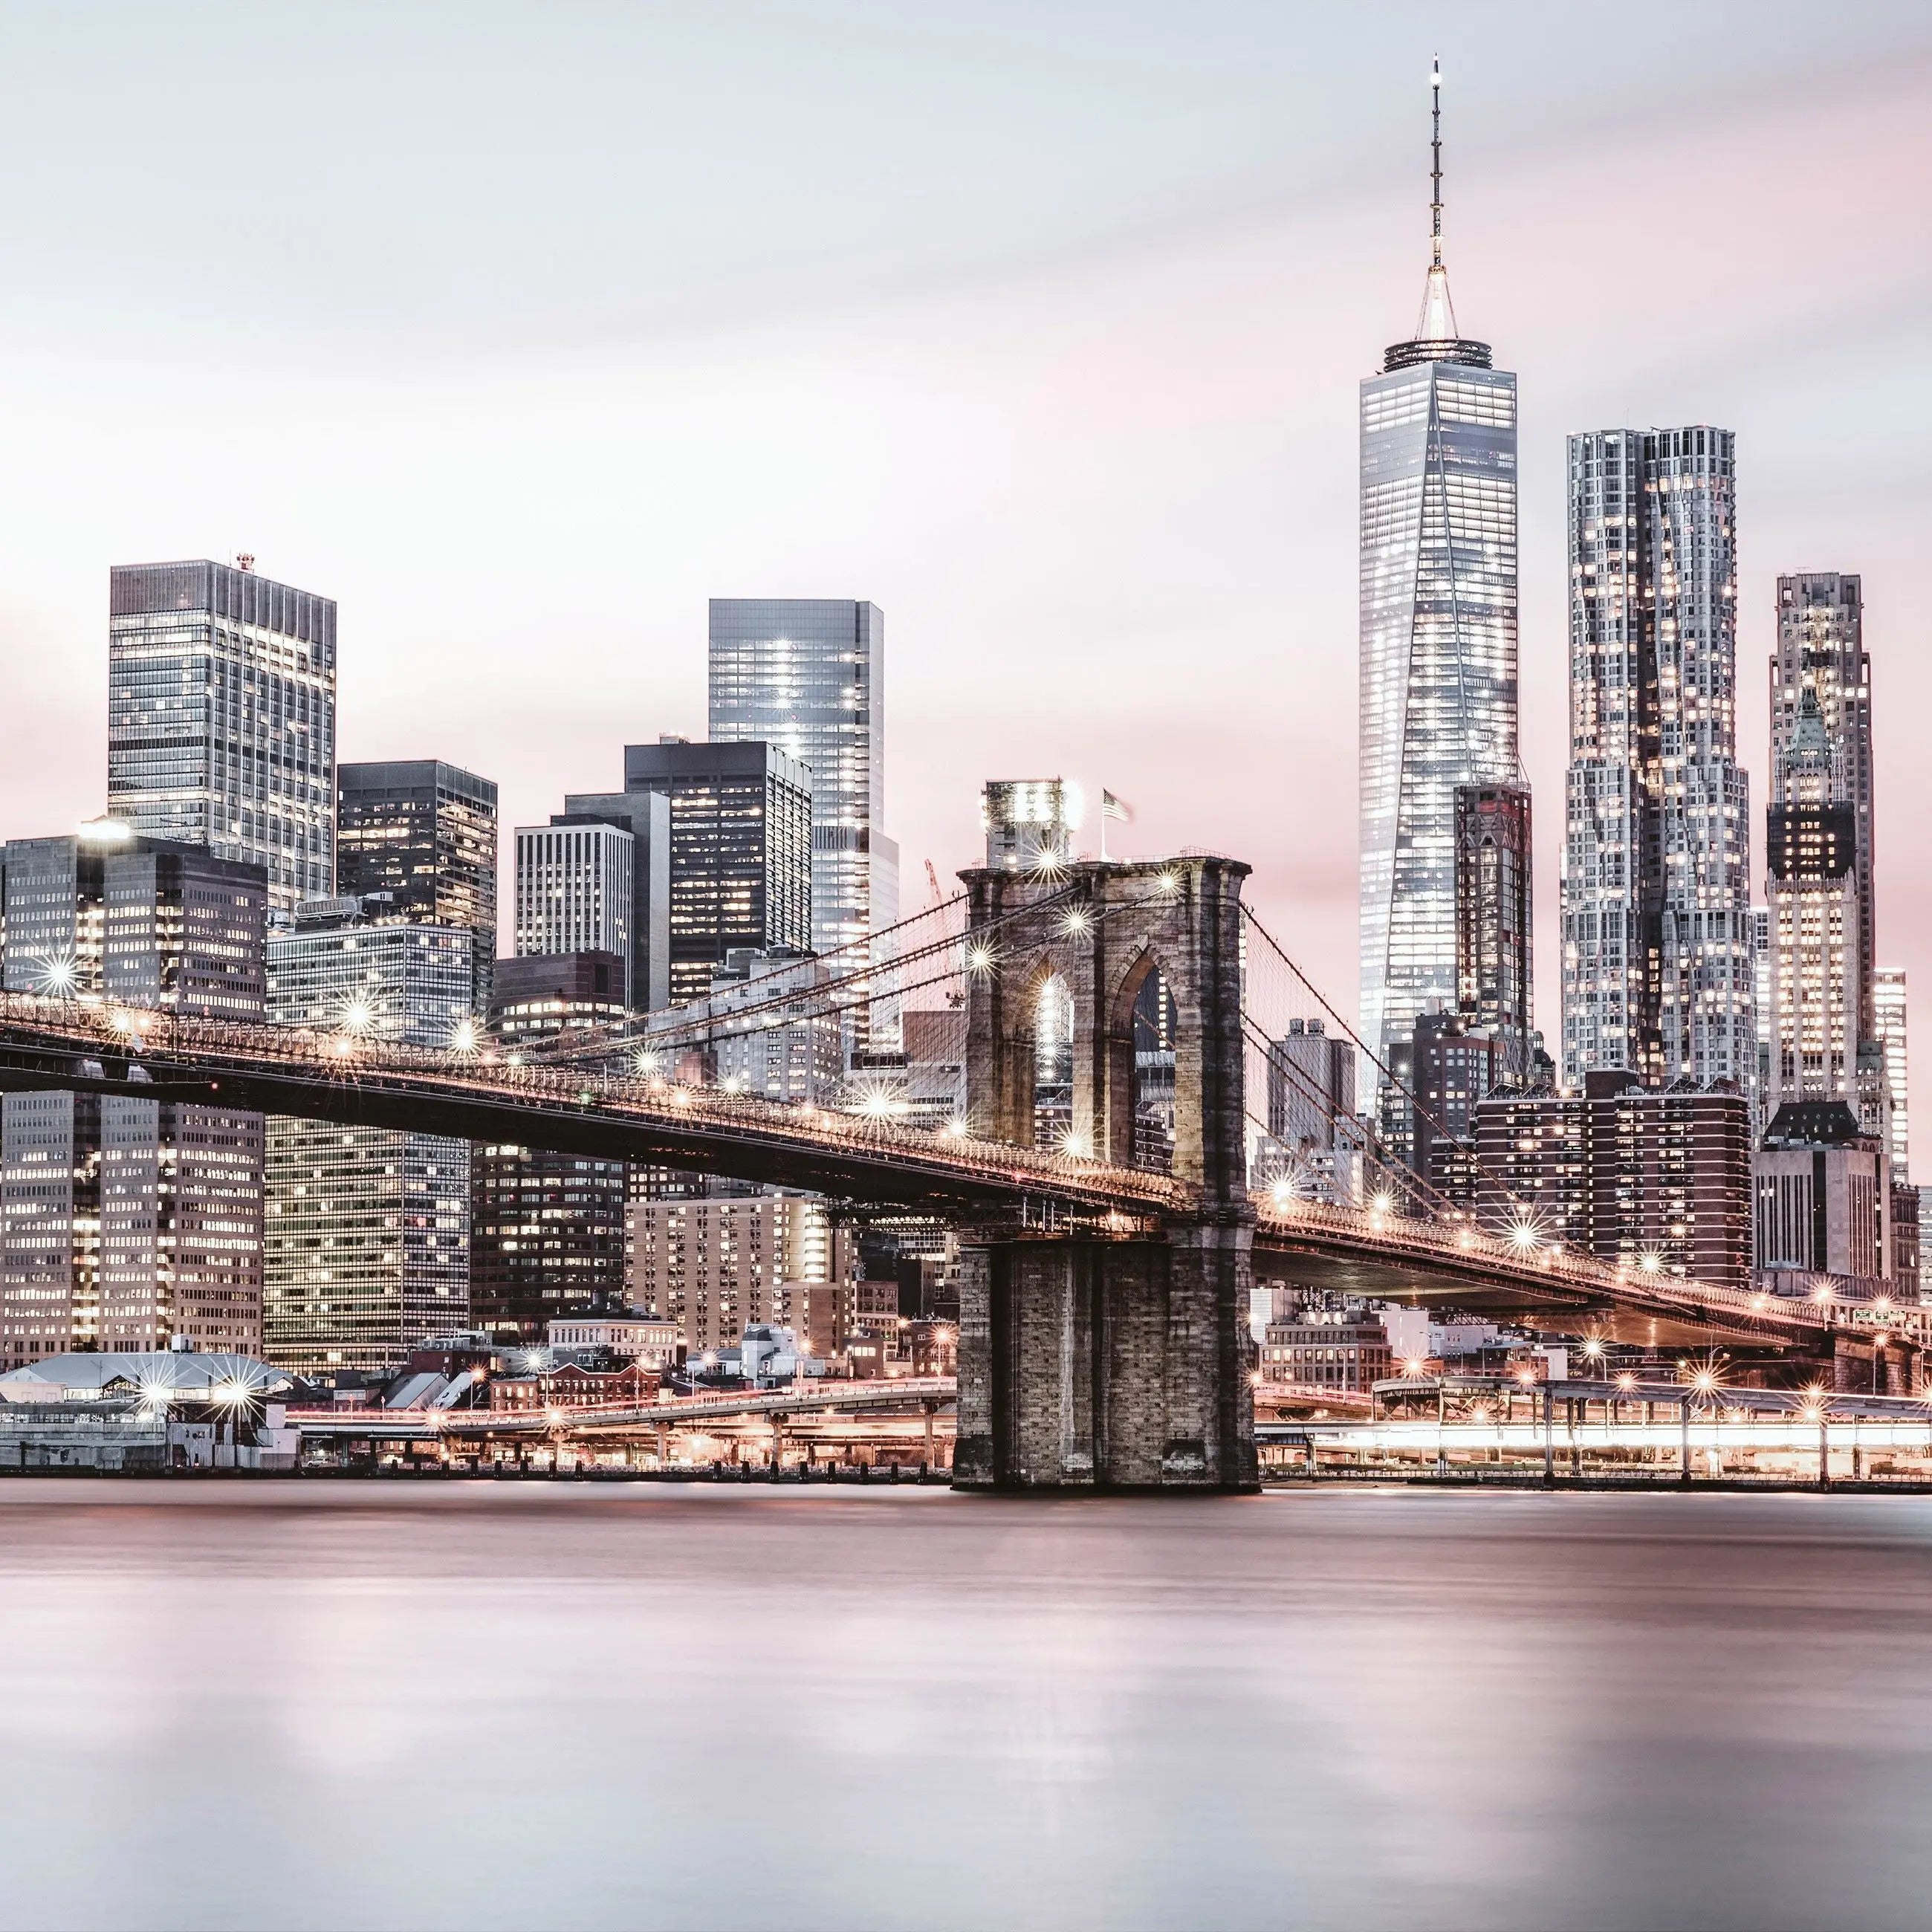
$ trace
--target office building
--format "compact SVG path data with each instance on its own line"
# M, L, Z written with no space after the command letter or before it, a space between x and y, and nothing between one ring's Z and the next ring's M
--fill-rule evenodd
M1856 983L1858 989L1858 1037L1875 1038L1876 909L1874 880L1875 789L1871 725L1872 688L1869 661L1863 645L1862 579L1855 574L1815 572L1781 576L1778 579L1778 643L1770 666L1771 733L1774 768L1778 767L1801 740L1821 735L1832 759L1834 802L1850 806L1853 819L1858 929ZM1786 802L1774 778L1774 800Z
M1084 805L1081 788L1072 782L1056 778L1027 781L987 781L982 790L982 821L986 836L986 866L1008 870L1050 871L1057 862L1073 856L1075 837L1082 824Z
M841 1288L852 1278L852 1239L849 1227L834 1222L826 1203L814 1196L773 1192L742 1198L644 1200L633 1204L632 1304L676 1322L692 1358L736 1344L748 1324L770 1322L824 1336L825 1324L812 1319L806 1306L807 1288Z
M470 1144L442 1136L272 1117L268 1126L264 1358L310 1376L388 1368L423 1340L469 1325ZM340 1033L350 1048L364 1040L446 1049L472 1022L472 936L466 928L375 923L353 899L305 903L290 931L272 936L268 947L268 1017L274 1023Z
M500 1344L539 1342L559 1319L604 1319L626 1308L628 1168L623 1160L572 1154L512 1143L478 1143L471 1146L470 1323ZM626 1015L614 992L622 985L628 962L610 952L520 957L500 962L490 1028L496 1040L508 1048L621 1024Z
M1801 1296L1816 1293L1820 1276L1831 1276L1839 1293L1870 1294L1889 1274L1888 1180L1882 1143L1864 1132L1844 1100L1806 1100L1785 1103L1764 1135L1754 1160L1756 1264L1764 1286Z
M621 1028L629 1016L622 998L627 963L614 953L593 951L564 955L531 955L498 962L489 1019L489 1031L504 1046L513 1048L528 1039L560 1033L603 1033Z
M629 1004L635 870L633 834L627 829L590 816L555 814L548 826L518 827L515 833L514 886L514 947L518 956L559 956L596 952L614 955L626 964L622 999Z
M1570 749L1563 870L1563 1081L1574 1088L1591 1072L1628 1069L1649 1086L1730 1081L1750 1096L1758 1073L1747 777L1736 760L1735 450L1732 432L1702 425L1665 430L1599 431L1569 438Z
M472 1011L479 1018L488 1011L497 938L499 841L498 789L495 784L439 759L348 763L338 767L337 894L370 901L374 918L467 929L474 939ZM385 896L391 909L386 914L374 910Z
M1355 1113L1355 1051L1346 1039L1327 1034L1323 1018L1290 1019L1286 1035L1274 1042L1270 1054L1268 1108L1269 1136L1291 1155L1334 1149L1339 1133L1346 1138Z
M257 576L248 558L235 568L207 560L115 567L110 577L108 811L148 836L207 847L220 857L265 867L272 909L285 914L300 900L334 890L337 604L332 600Z
M165 1349L180 1334L200 1348L254 1353L260 1346L262 1318L262 1120L251 1114L140 1096L136 1090L100 1096L58 1091L10 1093L0 1100L0 1357L13 1364L68 1348ZM77 836L11 841L0 850L0 959L8 990L101 998L130 1010L136 1038L146 1011L243 1021L261 1017L267 884L264 869L173 842L143 838L114 819L96 820Z
M1456 1011L1468 1032L1487 1034L1498 1043L1498 1079L1525 1082L1530 1078L1532 998L1532 856L1531 796L1525 786L1459 786L1455 794L1456 831Z
M668 795L649 791L567 794L564 814L572 821L598 820L629 830L633 840L632 938L628 980L629 1005L639 1013L659 1011L670 1003L671 870L670 805Z
M820 1102L829 1099L843 1074L840 1020L827 992L823 1011L802 1004L830 978L830 969L815 956L790 950L734 949L713 978L705 1006L679 1013L687 1028L700 1010L708 1022L704 1035L715 1080L724 1088L776 1101ZM766 1011L773 1001L790 1002L782 1012Z
M655 744L628 746L624 756L626 794L658 794L668 801L670 830L669 970L670 1002L679 1006L707 996L713 978L733 950L812 950L812 780L785 750L762 741L698 743L668 737Z
M1751 1257L1751 1122L1749 1102L1732 1087L1700 1088L1685 1079L1662 1089L1640 1087L1634 1073L1620 1070L1587 1073L1580 1093L1496 1093L1474 1108L1477 1221L1488 1232L1538 1246L1558 1243L1640 1272L1678 1275L1742 1288L1748 1283Z
M713 598L710 604L710 736L712 740L768 743L804 766L810 775L812 910L809 935L797 942L823 954L860 944L898 920L898 850L884 829L884 646L883 613L869 602L840 599Z
M1285 1182L1300 1195L1340 1203L1353 1202L1360 1192L1362 1135L1356 1124L1357 1051L1346 1039L1327 1034L1324 1018L1289 1019L1286 1031L1270 1048L1267 1077L1268 1134L1257 1138L1252 1165L1254 1184L1267 1186Z
M1514 374L1494 368L1490 346L1460 334L1442 257L1439 112L1436 128L1432 256L1414 334L1384 351L1382 370L1360 384L1360 784L1361 1037L1384 1062L1432 1000L1453 1010L1457 1003L1456 788L1518 785L1516 398Z

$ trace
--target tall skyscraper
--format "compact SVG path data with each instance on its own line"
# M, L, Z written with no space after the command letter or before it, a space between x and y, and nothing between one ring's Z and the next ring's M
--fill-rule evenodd
M267 1130L264 1357L278 1365L310 1374L386 1369L422 1339L465 1328L468 1322L470 1153L468 1142L441 1136L272 1117ZM472 938L467 928L371 923L352 901L326 901L306 907L292 930L272 935L268 945L268 1018L366 1040L444 1049L470 1016Z
M1726 1079L1752 1093L1757 1068L1748 782L1736 756L1734 438L1729 430L1699 427L1576 434L1569 438L1570 758L1563 872L1563 1079L1574 1090L1591 1070L1629 1070L1652 1087L1688 1077L1700 1086Z
M1860 1039L1876 1037L1874 1003L1876 952L1874 878L1874 777L1871 728L1871 679L1862 637L1862 578L1856 575L1816 572L1782 576L1778 580L1778 641L1770 667L1772 746L1774 764L1786 754L1801 733L1821 733L1834 761L1835 800L1851 806L1856 826L1855 878L1858 926L1856 978ZM1816 726L1805 724L1808 694L1817 712ZM1783 793L1774 787L1774 802L1782 802Z
M821 953L858 941L897 922L899 850L884 830L884 650L883 614L872 603L841 599L713 598L710 604L710 736L712 740L768 742L808 768L812 798L812 922L807 944Z
M598 818L568 814L554 815L548 826L518 827L515 834L514 932L518 956L602 952L616 955L626 963L626 982L622 997L629 1004L628 968L632 956L634 872L634 837L628 830Z
M1761 1102L1767 1122L1791 1100L1855 1100L1860 1046L1860 928L1856 812L1846 795L1843 748L1827 736L1815 694L1806 689L1791 727L1774 735L1773 800L1767 812L1767 892L1771 949L1767 1064L1770 1084Z
M1497 1041L1499 1078L1520 1082L1528 1078L1532 1010L1532 854L1531 799L1526 786L1460 786L1455 793L1457 1012L1466 1029L1488 1034Z
M208 847L220 856L266 868L272 908L287 914L301 900L334 890L336 603L255 574L246 559L238 568L206 560L115 567L110 577L108 811L148 836Z
M256 1353L261 1341L263 1124L260 1115L140 1096L138 1086L125 1094L16 1093L0 1100L0 1354L9 1366L68 1348L164 1348L178 1333L206 1349ZM107 999L132 1010L136 1036L144 1012L248 1020L262 1015L266 879L261 867L221 859L203 848L136 836L122 820L98 820L77 836L12 841L0 850L0 947L7 988Z
M625 784L628 794L658 794L668 800L670 836L670 998L675 1006L704 998L734 950L805 950L812 945L814 853L811 778L792 755L760 741L696 743L670 738L625 748Z
M1521 778L1518 745L1516 406L1514 375L1494 368L1490 345L1460 335L1450 300L1443 252L1438 74L1432 77L1432 254L1414 334L1385 350L1382 369L1360 386L1360 947L1362 1036L1384 1060L1433 1000L1453 1009L1457 999L1455 788L1518 784Z
M347 763L338 768L337 892L347 898L386 895L394 912L374 915L404 922L465 928L475 939L472 1010L480 1017L488 1012L497 935L498 788L495 784L438 759Z

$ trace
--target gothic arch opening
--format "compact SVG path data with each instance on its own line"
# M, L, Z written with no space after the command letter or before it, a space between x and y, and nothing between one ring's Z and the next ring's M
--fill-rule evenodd
M1034 993L1034 1140L1036 1146L1058 1149L1066 1145L1073 1133L1074 1010L1071 990L1065 977L1055 970L1042 974Z

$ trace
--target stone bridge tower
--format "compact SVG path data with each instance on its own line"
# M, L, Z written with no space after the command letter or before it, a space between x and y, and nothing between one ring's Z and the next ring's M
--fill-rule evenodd
M1052 1131L1075 1157L1164 1166L1185 1186L1188 1204L1162 1217L1073 1217L1042 1208L963 1229L956 1485L966 1487L1252 1490L1258 1480L1246 1351L1253 1214L1246 1194L1240 888L1250 868L1226 858L1197 856L1157 862L1070 862L1046 874L969 870L968 1106L975 1132L1024 1145ZM1136 1010L1159 1007L1173 1053L1172 1153L1136 1130L1146 1078L1136 1052ZM1070 1032L1070 1078L1054 1089L1054 1112L1041 1109L1043 1012L1049 1031ZM1064 1034L1050 1042L1066 1073Z

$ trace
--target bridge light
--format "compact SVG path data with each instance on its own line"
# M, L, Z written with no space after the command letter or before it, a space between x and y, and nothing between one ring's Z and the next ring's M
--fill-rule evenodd
M1406 1378L1414 1379L1423 1378L1426 1373L1426 1362L1422 1358L1406 1358L1402 1364L1401 1374Z
M1646 1274L1655 1274L1660 1270L1662 1264L1661 1255L1654 1251L1648 1251L1640 1256L1639 1264L1640 1269Z
M42 956L40 975L42 992L62 999L71 996L78 986L78 962L71 953L50 953Z
M1059 1145L1061 1154L1072 1158L1082 1158L1088 1152L1086 1138L1076 1131L1069 1130L1062 1138Z
M1373 1197L1371 1204L1372 1210L1377 1214L1387 1214L1394 1206L1394 1196L1388 1190L1378 1192Z
M1520 1251L1533 1250L1538 1245L1538 1238L1535 1226L1529 1220L1519 1220L1511 1228L1508 1238L1510 1245Z
M481 1031L474 1018L466 1016L458 1021L452 1030L450 1043L452 1052L460 1055L470 1055L476 1052L481 1043Z
M1616 1384L1621 1390L1627 1392L1634 1388L1636 1383L1636 1377L1634 1372L1626 1370L1619 1372L1616 1378Z
M1093 923L1091 914L1085 907L1073 906L1066 909L1063 921L1064 931L1070 936L1083 936L1091 932Z
M1811 1299L1816 1303L1821 1304L1827 1304L1831 1300L1832 1292L1829 1283L1820 1281L1814 1286L1811 1292Z
M1164 895L1170 895L1179 890L1180 884L1180 874L1169 869L1158 874L1154 883L1156 891Z
M991 949L983 944L976 944L968 947L965 955L965 963L968 970L977 974L984 974L991 971L994 962L994 956Z
M647 1050L638 1052L634 1060L634 1070L640 1076L648 1076L653 1074L658 1070L658 1057L655 1052Z
M944 1130L948 1137L956 1139L964 1138L968 1132L968 1124L964 1118L956 1116L948 1120Z

